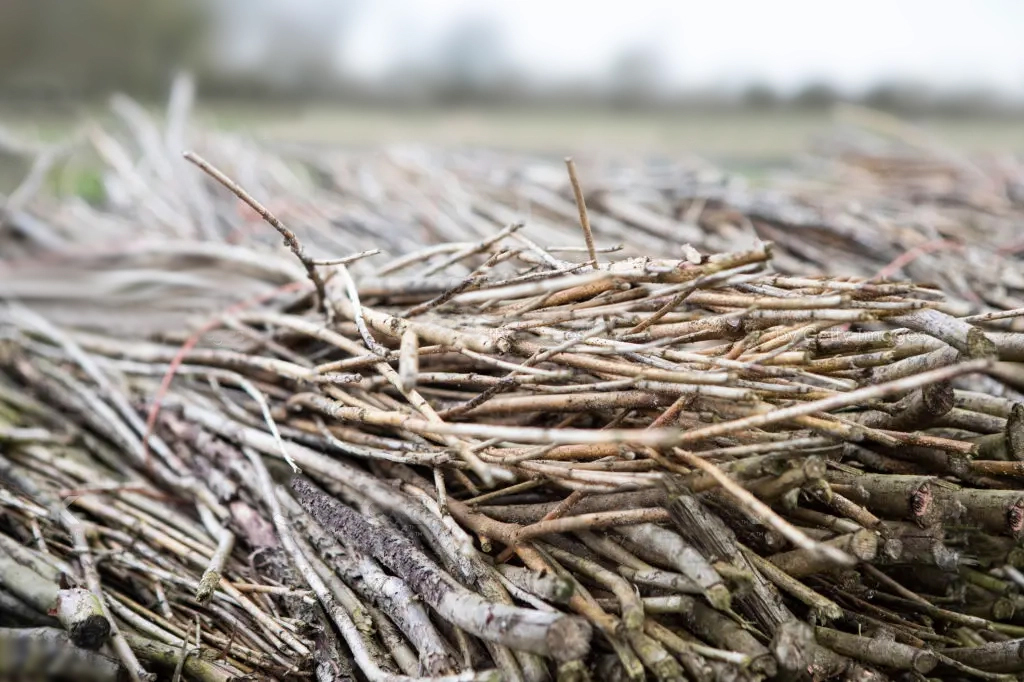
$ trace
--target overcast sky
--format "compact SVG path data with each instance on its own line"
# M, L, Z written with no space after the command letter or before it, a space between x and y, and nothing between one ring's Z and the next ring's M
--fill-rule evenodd
M429 61L455 30L471 21L491 26L502 54L520 73L539 82L598 81L624 52L641 47L656 54L664 72L664 85L669 88L739 88L756 81L791 90L821 80L852 94L883 81L913 80L942 89L985 88L1024 100L1024 0L568 0L221 0L229 10L221 24L228 33L221 45L229 63L246 64L265 72L281 64L290 44L334 51L337 64L368 79L385 75L397 65Z
M851 3L826 0L630 0L626 2L567 0L370 0L355 12L353 31L339 45L339 57L363 76L381 75L397 61L425 54L461 22L471 17L493 20L500 28L502 46L515 65L540 81L598 78L621 52L639 45L657 51L666 69L666 85L690 87L739 86L759 79L783 88L795 88L810 81L825 80L845 90L859 90L883 80L912 79L942 88L983 87L1024 98L1024 0L860 0ZM333 0L280 0L309 9Z

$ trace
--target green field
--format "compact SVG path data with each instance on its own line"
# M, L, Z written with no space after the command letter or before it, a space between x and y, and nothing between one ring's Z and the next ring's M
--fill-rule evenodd
M237 105L206 109L199 116L228 129L242 129L277 140L367 145L399 141L483 146L547 152L614 151L677 154L690 152L715 158L776 159L788 157L805 148L811 139L828 131L837 121L831 113L757 112L743 111L707 113L643 113L578 110L497 110L413 111L315 107L280 110L253 111ZM919 121L915 124L954 149L976 152L1024 151L1024 120L964 118Z
M232 102L201 106L195 117L204 123L280 140L363 145L398 141L472 145L553 151L608 149L732 156L758 158L787 156L805 147L808 139L830 129L837 117L828 112L765 111L679 112L618 112L583 108L533 109L488 109L474 108L447 110L286 105ZM1024 151L1024 121L1012 118L968 118L919 120L917 124L954 148L980 152ZM76 120L109 116L102 106L18 107L0 105L0 127L50 138L72 128Z
M786 162L843 120L843 113L776 111L675 112L617 112L585 109L463 109L459 110L381 109L321 105L291 106L232 102L200 106L194 116L198 123L275 142L366 147L395 143L418 143L484 147L551 154L584 154L596 152L681 157L694 154L734 170L755 173L760 168ZM918 136L923 132L938 145L972 153L1024 153L1024 121L1007 118L958 118L916 121L909 135ZM57 141L86 120L108 121L111 114L104 106L20 107L0 105L0 126L20 138ZM7 191L24 173L24 160L13 160L0 152L0 191ZM159 116L160 108L154 105L150 111Z

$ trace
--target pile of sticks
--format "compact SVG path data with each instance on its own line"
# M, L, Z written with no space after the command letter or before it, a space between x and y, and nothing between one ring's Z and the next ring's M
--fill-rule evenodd
M32 174L7 203L0 294L0 676L118 679L518 680L1011 679L1024 671L1024 397L1024 335L1017 326L1022 291L1009 222L1020 212L1009 171L1001 179L917 147L917 162L834 161L891 179L883 190L864 180L859 205L799 223L800 192L772 201L711 192L707 171L634 177L625 169L609 170L602 190L585 196L571 161L558 183L540 171L555 166L507 157L499 167L454 164L438 173L365 156L292 154L318 173L319 189L295 181L296 201L280 192L296 178L264 156L244 174L255 148L226 138L196 140L211 158L231 156L230 177L196 153L177 160L189 91L179 83L164 132L127 99L115 104L133 137L91 128L85 138L110 165L103 206L46 198ZM927 246L921 235L969 213L979 239L956 248ZM33 172L44 177L77 144L42 154ZM927 265L932 282L917 285L891 275ZM526 191L542 216L511 215ZM971 268L970 257L999 253L1000 267ZM522 168L519 179L493 169Z

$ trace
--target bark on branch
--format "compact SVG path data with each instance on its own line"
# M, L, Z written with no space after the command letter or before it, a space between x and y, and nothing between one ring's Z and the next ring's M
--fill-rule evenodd
M292 488L300 504L322 525L344 541L371 555L407 582L412 589L443 617L467 631L488 641L499 643L516 650L526 651L563 660L581 658L589 651L591 629L587 621L564 614L536 611L489 602L459 584L409 541L397 534L383 534L355 511L323 493L305 479L298 477L292 481Z

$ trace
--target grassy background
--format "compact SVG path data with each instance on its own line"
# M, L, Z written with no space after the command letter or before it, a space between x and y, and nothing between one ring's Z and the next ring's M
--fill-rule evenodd
M617 112L583 109L528 110L487 109L435 110L370 109L340 106L292 106L231 102L200 106L195 115L199 123L274 141L364 147L393 143L421 142L430 144L479 146L549 154L582 154L598 152L676 157L695 154L732 170L757 175L761 169L784 163L836 125L836 115L829 112L766 111L686 112ZM1010 118L969 118L917 120L914 124L951 149L975 153L1024 153L1024 122ZM31 139L58 140L85 120L103 120L111 116L104 106L22 107L0 104L0 126ZM0 192L10 192L27 170L25 161L0 154ZM74 182L62 184L64 190L77 192Z
M771 159L788 157L806 147L808 140L827 131L836 121L830 112L747 111L666 113L593 111L587 110L493 110L471 109L440 111L371 110L339 107L271 108L257 109L240 105L224 105L200 110L199 117L227 129L244 129L261 136L292 141L370 145L394 141L476 145L547 152L606 150L672 154L693 153L715 158ZM1007 118L924 119L915 123L955 149L976 152L1024 151L1024 121Z

